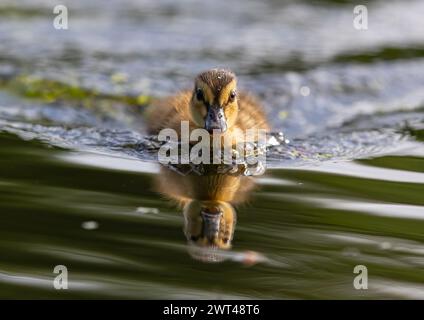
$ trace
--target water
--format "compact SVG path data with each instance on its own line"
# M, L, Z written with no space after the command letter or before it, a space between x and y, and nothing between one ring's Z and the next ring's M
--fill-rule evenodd
M0 298L392 298L424 298L424 195L424 79L422 1L374 1L369 4L369 30L360 32L352 28L352 2L326 1L242 1L209 3L162 1L64 1L70 12L69 31L52 28L54 1L1 1L0 8ZM195 254L187 244L184 211L162 194L171 191L194 192L185 178L175 179L158 166L146 138L142 112L146 103L189 86L195 73L214 66L226 66L238 73L240 86L259 95L275 132L283 131L291 143L269 149L266 175L253 178L242 177L245 188L234 193L236 216L232 249L216 253L221 263L205 263L192 258ZM54 266L65 265L69 273L69 290L53 289ZM355 265L366 265L369 277L368 290L354 290ZM161 178L170 183L167 190L158 188Z

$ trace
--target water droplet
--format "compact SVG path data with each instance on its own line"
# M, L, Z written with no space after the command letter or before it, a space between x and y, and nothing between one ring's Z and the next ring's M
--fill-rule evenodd
M81 227L86 230L93 230L98 229L99 225L98 222L94 221L86 221L82 223Z
M305 97L310 95L310 88L306 86L302 86L300 89L300 93L302 96L306 96Z
M157 214L159 213L159 209L155 208L145 207L139 207L136 209L136 213L144 215L145 214Z
M273 136L269 138L267 142L268 142L268 144L272 146L276 146L280 144L277 139Z

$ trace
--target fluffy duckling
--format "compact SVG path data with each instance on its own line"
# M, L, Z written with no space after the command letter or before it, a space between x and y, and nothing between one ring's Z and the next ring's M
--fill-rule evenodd
M237 216L234 208L230 203L221 201L204 201L192 200L185 205L183 209L184 221L184 232L190 245L196 245L197 247L210 248L230 249L234 233Z
M254 97L244 92L237 92L237 80L235 74L229 70L221 69L211 69L200 74L195 78L194 89L190 91L183 91L152 106L147 117L148 121L148 130L150 134L158 134L160 130L167 128L174 129L180 136L181 130L181 121L189 121L190 133L193 129L200 128L204 128L211 134L214 130L219 132L223 136L231 135L231 139L240 139L236 141L243 142L245 131L248 129L263 129L269 132L269 126L262 108ZM226 141L234 141L229 139Z
M191 251L192 256L203 261L218 262L219 258L207 250L203 252L201 249L219 248L226 250L231 248L236 220L236 212L233 205L245 202L248 198L250 193L255 186L254 181L251 177L219 174L198 175L194 174L182 175L166 167L162 166L159 175L156 176L155 189L164 196L177 204L182 210L184 217L184 231L189 245L197 247L197 250L191 247Z

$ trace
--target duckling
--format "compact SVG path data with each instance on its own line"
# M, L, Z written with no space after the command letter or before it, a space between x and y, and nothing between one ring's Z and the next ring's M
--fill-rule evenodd
M162 129L169 128L174 129L180 137L181 133L181 121L189 121L189 128L190 132L197 128L204 128L211 134L215 131L222 135L222 138L229 137L226 141L234 141L235 138L242 143L245 138L245 133L247 129L261 129L269 131L269 126L262 107L253 96L245 92L237 92L237 80L235 74L229 70L221 69L212 69L201 73L195 78L193 90L189 90L183 91L171 97L154 104L148 113L148 132L151 134L158 134Z
M219 261L218 257L213 254L208 250L202 251L201 249L212 249L216 248L227 250L231 248L236 220L236 212L233 205L242 203L248 200L249 194L255 187L254 178L245 176L213 173L202 175L192 174L182 175L162 165L159 173L156 177L155 184L155 190L178 205L182 210L184 217L184 233L191 248L189 251L193 257L204 261L215 262ZM195 251L193 247L197 248Z
M221 201L205 201L191 200L183 207L184 222L184 232L189 243L189 245L194 245L198 247L211 248L230 249L232 240L234 235L235 226L237 218L236 212L234 208L230 203Z

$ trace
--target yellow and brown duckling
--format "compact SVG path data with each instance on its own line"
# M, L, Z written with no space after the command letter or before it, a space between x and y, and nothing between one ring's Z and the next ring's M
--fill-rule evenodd
M184 226L184 232L189 243L190 244L205 248L212 248L227 249L231 248L231 243L233 238L237 216L234 208L230 203L222 201L205 201L194 200L187 202L183 209L183 213L185 221Z
M203 128L207 130L211 138L217 133L224 142L224 146L227 141L240 143L257 141L246 141L246 130L253 129L269 131L269 127L263 109L254 97L244 92L237 92L237 81L235 75L230 70L214 69L200 73L195 79L193 90L182 91L174 96L154 103L147 112L148 128L149 134L158 134L163 129L174 129L181 138L181 121L188 121L190 134L195 129ZM156 180L156 190L177 203L182 210L185 219L184 232L190 245L192 256L203 261L220 261L215 249L230 249L236 222L236 212L233 205L244 202L248 197L249 193L254 187L253 179L242 175L218 173L216 166L209 163L207 173L201 174L186 174L182 175L165 166L161 166L161 171ZM255 135L248 137L255 139Z
M204 128L210 133L217 132L223 135L243 139L245 131L249 129L262 129L268 131L269 127L263 109L256 99L248 93L237 91L237 80L235 74L229 70L221 69L212 69L201 73L195 78L194 89L180 92L176 95L153 104L148 113L148 130L150 134L158 134L162 129L169 128L174 129L177 133L181 134L181 121L189 121L190 133L193 129L200 128Z
M184 218L184 233L188 241L190 254L195 258L207 262L220 262L222 257L216 254L215 249L227 250L231 248L237 217L236 211L233 206L244 202L249 199L249 194L255 187L254 181L252 177L238 175L216 174L199 175L195 174L182 175L162 165L160 173L156 178L155 189L164 196L175 203L181 208Z

